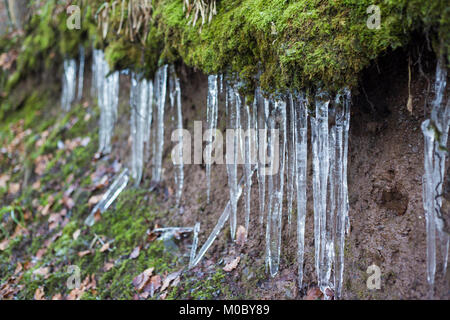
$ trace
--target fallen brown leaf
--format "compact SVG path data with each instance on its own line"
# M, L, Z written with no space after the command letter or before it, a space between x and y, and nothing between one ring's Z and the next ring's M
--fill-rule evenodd
M73 236L73 240L77 240L81 232L81 231L82 230L78 229L73 233L72 238Z
M20 190L20 183L10 183L9 186L9 191L8 189L9 194L15 194L19 192Z
M320 300L323 295L321 291L318 287L314 287L309 289L305 298L303 299L306 300Z
M140 246L137 246L137 248L136 246L130 255L130 259L135 259L139 256L140 252Z
M91 252L90 250L84 250L86 251L82 251L78 252L78 256L81 257L83 257L92 253Z
M45 300L44 294L44 290L40 287L38 287L35 292L34 297L35 300Z
M240 260L240 257L238 256L227 264L225 266L223 269L224 271L229 272L235 269L237 266Z
M236 244L237 244L242 247L245 244L247 236L247 232L244 226L240 225L237 230L236 235Z
M110 248L110 244L111 243L107 242L101 247L100 252L102 252L102 253Z
M143 272L134 278L132 282L134 286L138 292L142 291L142 290L148 282L150 280L150 276L152 275L154 269L153 267L147 269Z

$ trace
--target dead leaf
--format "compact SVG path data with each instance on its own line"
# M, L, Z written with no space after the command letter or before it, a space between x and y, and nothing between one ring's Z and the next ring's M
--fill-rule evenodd
M46 277L48 274L50 270L49 267L41 267L33 271L33 275L38 275Z
M235 269L237 266L240 260L240 258L239 256L237 257L227 264L226 265L223 269L224 271L229 272Z
M0 176L0 188L6 188L6 185L9 180L10 180L10 176L6 174Z
M236 235L236 244L237 244L241 247L245 244L247 236L247 232L244 226L240 225L237 230Z
M140 246L137 246L137 248L136 246L130 255L130 259L135 259L139 256L140 252Z
M9 245L9 239L8 238L4 239L1 243L0 241L0 251L3 251L7 249Z
M10 183L9 188L9 194L15 194L19 192L20 190L20 183Z
M35 292L34 297L35 300L45 300L44 294L44 290L40 287L38 287Z
M74 200L66 195L63 195L62 201L65 206L70 210L71 209L75 206L75 204Z
M150 296L153 297L155 293L161 286L161 277L158 275L154 275L156 276L152 276L148 284L145 286L144 291L145 292L149 292Z
M134 278L132 282L134 286L138 292L142 291L142 290L148 282L150 280L150 276L152 275L154 269L153 267L147 269L143 272Z
M305 298L303 299L306 300L320 300L323 295L321 291L318 287L314 287L309 289Z
M41 180L38 180L32 184L32 190L36 190L40 189L41 184L40 181Z
M110 248L110 244L111 243L107 242L101 247L100 252L102 252L102 253Z
M17 265L17 266L14 272L14 275L16 275L22 271L23 267L21 263L19 262Z
M36 258L39 260L41 259L46 252L47 250L47 248L42 248L38 250L36 254Z
M97 195L90 197L90 199L88 201L88 205L91 207L96 204L102 199L103 195L104 194L99 194L101 195Z
M73 236L73 240L77 240L81 232L81 231L82 230L78 229L73 233L72 238Z
M52 300L63 300L63 295L62 297L61 293L59 293L55 294L52 298Z
M101 217L101 213L100 210L97 210L94 215L94 221L96 222L100 221Z
M177 272L172 273L166 276L166 278L164 280L160 291L162 292L163 291L167 289L172 281L174 280L180 275L181 271L177 271Z
M103 266L103 270L106 272L110 270L114 267L114 263L112 262L108 262Z
M78 256L81 257L83 257L92 253L91 252L90 250L84 250L86 251L82 251L78 252Z

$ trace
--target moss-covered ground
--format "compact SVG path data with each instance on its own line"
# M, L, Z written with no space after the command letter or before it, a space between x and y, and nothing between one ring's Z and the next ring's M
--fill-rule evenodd
M60 111L58 102L51 99L45 89L29 92L22 106L0 123L0 299L185 299L189 298L204 299L227 297L228 293L223 271L219 268L213 268L198 277L190 277L186 267L189 253L190 237L165 241L159 240L151 233L158 219L163 221L166 210L160 208L154 194L143 188L127 188L91 228L83 224L97 196L103 194L121 165L112 156L96 159L98 111L97 106L89 101L74 105L71 111L65 114ZM143 280L136 277L153 267L150 277ZM146 284L142 289L137 287L137 283Z

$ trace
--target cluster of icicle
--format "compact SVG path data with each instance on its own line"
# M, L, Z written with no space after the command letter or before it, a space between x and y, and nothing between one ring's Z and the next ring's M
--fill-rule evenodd
M449 241L450 237L444 230L444 223L441 212L443 188L445 175L445 162L447 151L447 143L450 120L450 100L443 102L446 87L447 71L440 59L437 65L435 84L435 98L432 103L432 107L431 118L426 120L422 124L422 131L424 135L424 166L425 172L423 178L423 202L426 220L427 252L427 280L430 285L432 292L434 284L436 269L436 232L438 235L440 243L440 247L443 257L443 272L446 272L448 259Z
M79 55L78 78L78 92L77 89L77 63L75 59L66 59L63 64L64 70L62 85L61 106L64 111L69 111L73 102L77 99L78 101L81 100L83 93L84 71L85 57L84 48L80 46Z
M231 239L235 239L238 220L237 202L243 193L244 197L244 223L246 231L250 230L250 211L252 180L254 173L257 173L260 219L261 224L265 223L266 235L266 265L272 277L278 273L280 261L283 219L285 210L283 206L286 196L287 208L288 234L290 233L294 199L296 194L297 213L298 275L299 286L302 287L306 207L308 136L308 110L315 104L315 114L310 117L313 164L314 231L316 272L321 290L325 293L329 290L334 290L336 297L340 297L343 283L344 253L345 234L349 231L347 174L348 137L350 117L350 91L345 89L338 93L333 101L322 91L317 94L313 102L308 100L304 94L290 94L286 99L270 99L263 97L259 87L255 92L255 97L252 105L246 105L238 91L238 87L224 81L222 76L211 75L208 80L207 115L207 128L212 129L206 139L206 150L207 197L209 200L211 165L207 163L211 156L211 146L217 126L219 94L224 94L227 123L227 129L239 129L227 143L226 159L230 199L218 222L202 248L197 254L199 223L194 227L194 240L191 252L190 267L197 265L220 232L228 219L230 223ZM238 164L243 164L243 177L238 181ZM272 172L267 170L279 169Z
M155 182L160 182L162 178L162 165L164 145L164 120L167 90L169 86L169 97L171 109L175 115L173 118L181 143L183 138L182 131L183 125L182 116L181 93L180 81L176 74L175 69L173 65L169 66L166 65L157 70L154 81L145 79L142 75L138 74L132 73L130 96L131 118L130 122L132 146L131 163L131 173L135 182L135 186L138 186L142 178L144 163L144 159L150 158L150 151L153 151L153 163L152 180ZM177 205L179 205L181 199L184 177L183 160L182 147L177 155L175 177L175 183L177 187L176 194Z
M108 64L105 58L103 51L99 50L93 50L93 54L92 75L93 79L92 84L92 93L96 96L100 110L99 133L99 153L107 154L111 152L111 140L117 116L117 111L119 99L119 71L111 72Z
M283 212L287 211L288 234L291 229L294 202L296 197L297 212L298 276L299 286L302 287L307 188L308 122L310 117L313 179L315 262L317 277L321 291L334 290L336 297L340 297L343 277L345 235L349 228L348 209L347 170L348 136L350 116L350 91L344 88L332 101L326 92L319 91L310 102L303 92L276 99L264 98L259 87L255 92L255 99L249 106L239 93L239 84L233 85L222 76L212 75L208 77L207 116L207 131L205 155L207 183L207 198L210 202L212 144L216 137L219 109L219 94L224 96L228 129L237 129L229 144L227 132L227 146L226 159L230 199L217 224L207 240L197 254L199 223L194 227L194 239L191 251L190 267L196 266L220 232L228 219L230 223L231 239L235 240L238 221L238 200L244 195L244 223L246 232L250 231L251 193L253 176L256 171L259 198L260 224L265 226L266 266L273 277L278 273L282 243ZM180 83L173 66L164 65L157 70L154 80L145 79L142 74L131 73L130 105L131 111L130 127L132 144L130 172L137 187L142 179L145 159L150 157L150 148L152 152L152 180L159 183L162 178L162 166L164 146L164 124L166 101L168 95L178 140L182 146L183 128ZM108 153L112 150L110 143L116 119L119 96L119 72L111 72L101 50L93 50L93 82L92 93L97 96L100 114L99 152ZM129 180L128 169L124 169L116 178L99 203L86 220L86 224L93 225L96 212L104 212L127 185ZM75 97L76 64L73 60L65 61L63 107L71 103ZM183 148L179 148L172 156L175 164L176 200L179 206L183 188ZM238 180L238 163L243 166L243 176ZM315 113L309 116L309 110L315 107ZM287 209L283 208L286 197Z

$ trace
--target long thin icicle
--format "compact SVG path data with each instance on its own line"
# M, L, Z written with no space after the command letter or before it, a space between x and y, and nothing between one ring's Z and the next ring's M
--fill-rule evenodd
M287 168L287 202L288 224L288 236L291 232L291 224L293 207L294 193L294 187L296 155L296 136L295 132L296 128L295 115L295 109L294 100L291 94L290 96L289 103L289 112L288 139L286 156Z
M164 65L158 69L155 77L156 93L156 102L157 112L155 121L156 128L155 133L154 158L153 156L154 162L152 180L156 182L160 182L162 177L162 161L164 145L164 117L166 100L167 80L167 75L168 65Z
M336 110L336 164L335 173L336 195L336 241L335 239L337 259L334 272L335 278L335 296L338 300L342 294L344 263L345 241L346 230L348 223L348 202L347 179L348 128L349 130L351 91L347 88L337 95L335 100Z
M135 182L135 186L138 186L142 178L144 163L144 146L149 133L145 132L148 128L148 123L149 85L146 79L140 79L142 76L133 73L131 79L130 99L131 113L131 133L132 143L131 166L131 175Z
M79 60L78 79L78 85L77 100L79 101L81 100L83 96L84 78L85 58L85 51L84 47L80 46L79 51L79 56L80 62Z
M252 149L254 146L254 140L252 126L252 115L250 111L250 106L244 106L242 112L242 118L244 126L243 130L247 131L244 137L243 135L244 160L244 175L245 179L244 186L244 197L245 219L245 224L246 234L248 235L249 231L249 227L251 204L252 172Z
M98 50L94 50L93 55L94 55L93 68L93 79L95 83L95 88L97 92L98 104L100 109L99 132L99 152L106 154L111 152L111 140L117 115L117 111L119 98L119 72L117 71L110 74L110 70L108 64L105 59L103 51Z
M206 167L207 189L207 203L210 203L211 174L211 167L212 145L213 139L215 139L215 135L217 127L218 113L218 75L209 75L208 78L208 84L207 107L207 128L209 133L206 140L207 145L205 151L206 154L205 159Z
M61 103L62 109L65 111L70 111L71 105L75 99L76 83L76 61L73 59L64 60L64 70L62 90Z
M322 291L324 293L323 275L325 247L326 245L325 237L327 192L327 188L329 168L328 129L328 110L329 100L327 100L323 92L319 92L315 99L316 109L316 114L315 118L311 118L312 145L313 161L313 189L314 211L314 227L315 249L315 259L317 278Z
M449 235L443 230L444 224L441 211L442 201L443 186L445 179L445 161L447 150L447 145L450 116L450 101L446 105L443 101L446 85L447 71L440 58L437 63L435 86L435 98L432 103L431 119L425 120L422 124L422 129L424 136L424 153L425 157L424 162L425 173L423 177L423 202L426 220L427 240L427 278L432 293L434 284L436 268L436 232L439 237L443 259L443 272L446 272L447 267L449 244Z
M231 199L227 204L225 208L213 230L204 244L200 249L197 255L195 255L195 250L191 250L190 260L189 264L189 268L193 268L199 263L218 235L223 228L225 224L230 217L232 213L231 206ZM242 193L242 190L245 179L245 177L242 177L238 185L237 192L237 200L239 199ZM197 248L198 238L199 225L200 224L196 223L197 233L194 228L194 233L193 248ZM255 170L253 170L251 175L253 175Z
M266 229L266 261L268 265L271 276L273 277L278 273L281 253L281 238L282 218L284 191L285 159L286 149L286 127L287 123L286 110L286 102L282 101L276 101L269 120L270 138L269 148L271 161L277 161L273 158L278 158L278 171L269 176L269 202ZM274 139L276 135L279 135L279 146Z
M308 117L307 110L307 101L303 95L300 95L297 99L297 104L295 105L293 114L295 121L294 129L295 133L295 151L296 155L295 160L295 180L297 195L297 244L298 248L297 252L298 274L298 280L299 288L302 288L303 280L303 269L305 241L305 227L306 211L307 197L306 193L307 189L307 126L307 121ZM295 103L294 99L291 100Z
M176 127L179 131L178 141L182 146L183 142L183 135L182 131L183 127L182 108L181 99L181 89L180 80L176 74L174 68L172 68L171 76L174 84L173 93L171 93L173 96L173 102L174 104L176 99ZM176 163L175 167L176 171L175 172L176 198L176 202L177 208L180 204L184 185L184 177L183 154L183 148L179 148L177 165Z
M126 187L129 180L128 169L125 168L115 179L111 185L97 204L92 210L89 216L86 218L85 223L86 225L91 226L95 223L95 214L98 212L102 213L106 211L119 195Z
M256 101L258 105L258 148L258 178L260 213L260 224L263 225L265 212L266 208L265 207L266 198L265 200L266 186L266 176L265 172L268 146L268 142L267 141L268 137L267 133L268 125L267 126L269 115L269 100L262 97L260 89L258 88L256 96L258 100Z
M228 177L228 181L230 196L230 205L231 209L230 226L231 237L233 241L236 233L237 221L237 204L238 194L237 171L237 167L239 148L239 136L236 129L240 128L239 120L240 106L240 97L235 88L228 83L226 89L228 108L228 128L236 130L232 132L232 130L227 130L227 139L226 162ZM228 133L230 132L233 134L231 143L229 143Z

